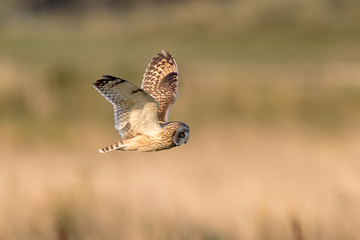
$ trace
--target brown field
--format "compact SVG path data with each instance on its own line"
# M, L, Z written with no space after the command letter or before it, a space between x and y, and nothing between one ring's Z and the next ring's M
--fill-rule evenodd
M263 129L241 126L224 127L209 126L201 129L193 129L190 142L181 148L155 153L135 153L117 152L105 155L97 153L95 143L72 150L64 149L52 150L36 147L29 150L13 150L9 152L3 150L0 172L0 212L2 217L0 223L1 239L294 239L293 223L298 224L305 239L357 239L360 220L358 212L360 208L359 167L360 151L358 147L358 132L345 132L332 137L286 129ZM105 140L101 138L97 142L101 145Z
M206 5L203 1L175 3L159 7L143 6L140 0L127 12L121 9L92 8L80 13L71 8L68 12L46 10L29 12L21 5L25 1L18 0L11 4L9 0L0 4L0 187L0 240L67 240L90 239L161 240L236 240L310 240L359 240L360 212L360 64L359 5L355 0L318 2L294 0L291 4L281 0L267 1L212 1ZM103 74L112 74L139 84L144 70L151 58L164 47L175 56L180 72L180 92L169 119L185 121L191 128L189 143L167 151L152 153L120 152L101 154L96 150L116 141L118 136L113 126L112 107L90 85ZM4 12L5 6L12 10Z
M180 95L171 115L191 125L191 138L188 144L172 150L155 153L137 153L117 152L106 154L97 153L97 149L117 139L116 133L112 128L112 107L96 94L92 96L105 111L107 118L103 120L74 120L74 125L68 124L59 130L50 125L46 131L37 126L29 130L25 126L8 124L7 140L2 139L0 177L0 239L266 239L302 239L294 237L299 226L304 239L357 239L357 229L360 223L360 173L360 150L358 143L360 130L355 121L359 110L347 109L352 102L341 96L344 102L326 109L322 99L314 98L312 112L316 112L309 118L300 108L307 98L296 92L298 84L290 82L271 87L267 92L273 101L266 108L260 102L264 89L242 83L234 91L243 94L228 97L226 86L207 85L201 94L189 100ZM347 71L336 65L326 66L330 73L324 79L318 94L330 101L348 87L359 89L350 77L345 81L336 81L337 76ZM279 66L256 66L262 73L268 71L280 81L282 77L292 79L291 74L278 70ZM241 112L221 109L221 99L235 108L245 109ZM242 76L253 77L254 82L261 81L255 72L239 70ZM195 79L185 75L181 80L192 79L196 90L202 89ZM259 113L260 109L268 108L278 115ZM185 94L193 89L184 82L182 90ZM296 65L291 68L299 68L308 73L303 66ZM212 100L204 94L214 92ZM339 117L335 122L327 116ZM207 81L215 81L216 77L209 77ZM342 116L336 116L336 111L343 112ZM351 76L359 75L355 70ZM88 83L88 88L95 92Z

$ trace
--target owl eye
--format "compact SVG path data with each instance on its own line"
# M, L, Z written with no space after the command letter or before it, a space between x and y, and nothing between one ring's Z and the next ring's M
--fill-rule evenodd
M185 136L185 134L183 132L179 134L179 136L180 138L184 138Z

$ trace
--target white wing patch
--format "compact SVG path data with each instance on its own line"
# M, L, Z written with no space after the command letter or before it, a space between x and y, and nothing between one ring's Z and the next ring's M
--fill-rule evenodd
M115 121L115 129L119 130L120 136L124 139L131 138L138 134L141 134L151 136L156 136L162 131L157 119L157 113L158 105L154 98L152 97L143 90L131 83L125 80L111 76L106 75L101 79L94 83L95 89L99 91L114 107Z

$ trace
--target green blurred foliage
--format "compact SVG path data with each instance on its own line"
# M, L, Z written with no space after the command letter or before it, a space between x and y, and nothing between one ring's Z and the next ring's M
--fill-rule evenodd
M105 0L2 0L0 5L0 145L2 150L0 173L0 239L200 239L204 240L237 239L292 239L291 222L295 221L309 239L357 239L359 220L353 213L359 211L358 138L360 109L360 0L225 0L168 1L162 0ZM98 156L96 149L118 138L113 121L113 108L91 85L104 74L114 75L140 85L144 71L151 58L163 48L171 52L177 61L180 77L178 98L171 111L170 120L181 120L191 127L191 140L186 146L158 153L142 154L124 152Z
M0 47L3 76L0 91L0 120L6 128L21 129L26 128L30 139L38 135L52 137L59 132L66 133L67 126L88 124L99 127L112 124L111 107L92 88L91 84L103 74L112 74L129 80L139 85L144 71L151 57L162 49L167 49L176 57L180 72L180 92L178 101L172 110L171 119L182 119L196 126L217 121L241 122L262 125L281 125L287 122L322 129L335 129L353 125L360 120L359 107L359 85L353 82L358 74L357 62L360 58L360 33L357 29L360 23L360 2L353 0L339 1L335 0L313 1L308 0L236 1L102 1L33 0L29 1L2 1L0 13ZM48 129L42 134L38 127ZM337 76L343 72L347 74L342 78Z

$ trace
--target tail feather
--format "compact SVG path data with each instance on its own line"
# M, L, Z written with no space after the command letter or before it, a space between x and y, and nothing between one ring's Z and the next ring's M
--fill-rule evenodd
M102 148L98 150L101 153L105 153L115 150L119 149L125 146L122 140L119 141L106 147Z

